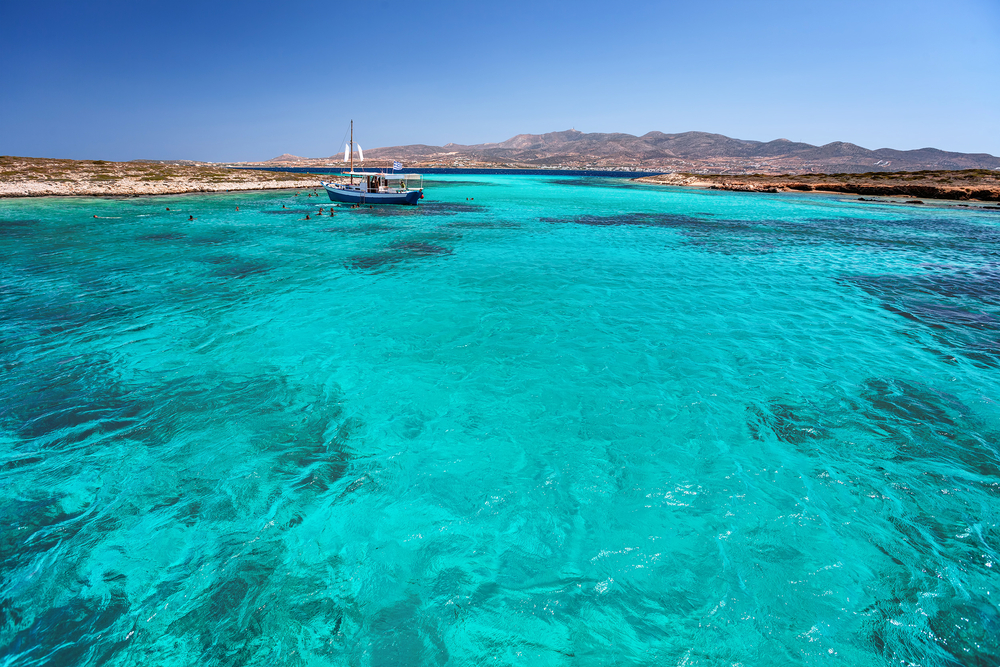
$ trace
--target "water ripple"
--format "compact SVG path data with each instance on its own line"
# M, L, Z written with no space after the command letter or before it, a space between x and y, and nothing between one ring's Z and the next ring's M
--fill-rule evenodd
M588 664L996 664L1000 658L1000 514L1000 382L1000 302L996 218L980 212L869 207L836 198L668 190L586 179L494 176L457 178L413 207L335 209L315 221L291 191L118 200L0 200L0 583L0 662L7 664Z

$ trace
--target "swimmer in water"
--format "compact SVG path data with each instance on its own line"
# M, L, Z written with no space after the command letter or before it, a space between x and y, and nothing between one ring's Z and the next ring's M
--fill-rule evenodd
M192 216L194 215L190 215L189 217L189 221L192 221L196 219Z

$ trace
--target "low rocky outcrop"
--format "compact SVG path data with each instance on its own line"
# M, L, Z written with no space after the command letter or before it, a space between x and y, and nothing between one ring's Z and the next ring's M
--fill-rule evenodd
M171 164L150 162L128 162L84 161L2 156L0 160L0 197L71 196L123 196L156 195L243 190L257 190L320 186L320 179L317 175L228 168L216 165Z
M991 170L972 170L950 171L937 170L933 171L851 174L767 175L760 174L735 177L730 175L712 175L668 174L640 178L636 181L669 185L685 185L720 190L747 192L830 192L885 197L906 197L924 199L994 202L1000 201L1000 172Z

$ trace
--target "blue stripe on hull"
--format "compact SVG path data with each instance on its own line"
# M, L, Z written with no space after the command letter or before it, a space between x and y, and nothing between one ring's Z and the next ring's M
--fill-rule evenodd
M341 190L324 186L331 201L336 202L358 204L416 204L420 198L421 193L417 190L401 193L369 193Z

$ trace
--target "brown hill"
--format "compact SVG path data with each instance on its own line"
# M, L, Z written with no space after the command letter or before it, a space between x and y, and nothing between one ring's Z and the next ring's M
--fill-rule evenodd
M306 161L309 159L289 154L286 153L271 159L264 162L267 163L278 163L301 162Z
M511 166L618 167L679 170L709 173L742 173L825 172L860 173L864 172L939 169L1000 169L1000 158L985 153L971 154L944 151L932 148L902 151L886 148L871 150L850 143L835 142L821 146L781 139L765 142L742 140L704 132L669 134L653 131L639 137L622 133L584 133L573 130L535 135L523 133L503 142L474 145L447 144L443 146L411 145L371 149L365 153L373 159L406 159L413 166L432 164L503 164Z

